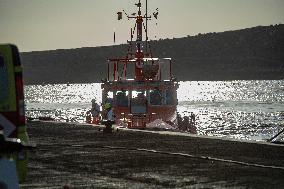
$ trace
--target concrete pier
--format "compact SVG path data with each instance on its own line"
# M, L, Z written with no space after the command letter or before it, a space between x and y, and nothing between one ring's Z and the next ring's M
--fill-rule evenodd
M37 144L37 149L30 153L29 170L26 182L21 184L21 188L62 188L66 186L73 188L284 188L284 145L278 145L261 142L254 142L220 139L209 137L197 136L167 132L136 131L120 129L112 134L104 134L99 127L81 124L46 122L29 122L28 129L31 141Z

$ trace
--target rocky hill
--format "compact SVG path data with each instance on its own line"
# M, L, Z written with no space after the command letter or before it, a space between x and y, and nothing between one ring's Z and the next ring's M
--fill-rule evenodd
M163 39L156 41L152 41L151 45L156 57L172 57L174 65L174 73L178 80L241 80L284 79L284 24L272 26L261 26L247 29L217 33L200 34L196 36L188 36L183 38ZM105 78L107 69L106 59L111 57L124 56L128 45L118 45L116 46L93 47L74 49L64 49L48 51L42 51L21 53L21 56L24 68L24 79L26 84L57 83L77 83L100 82L101 78Z

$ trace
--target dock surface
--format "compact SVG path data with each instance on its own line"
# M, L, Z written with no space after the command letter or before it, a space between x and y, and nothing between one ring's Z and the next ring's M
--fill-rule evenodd
M206 137L182 136L165 133L146 132L126 130L120 130L111 134L105 134L96 127L88 125L65 123L39 122L31 122L27 125L31 142L38 144L36 150L30 153L29 170L26 182L20 185L23 188L62 188L66 186L73 188L284 188L284 146L253 142L244 142Z

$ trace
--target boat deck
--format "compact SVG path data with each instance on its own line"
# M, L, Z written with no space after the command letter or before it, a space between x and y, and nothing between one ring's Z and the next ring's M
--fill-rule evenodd
M99 127L83 124L60 123L50 122L29 122L28 129L31 141L37 144L37 149L31 153L27 181L21 184L21 188L61 188L66 185L72 188L284 188L284 145L278 145L261 142L247 142L234 140L218 139L211 137L204 137L181 133L173 133L165 131L145 131L120 129L112 134L104 134Z

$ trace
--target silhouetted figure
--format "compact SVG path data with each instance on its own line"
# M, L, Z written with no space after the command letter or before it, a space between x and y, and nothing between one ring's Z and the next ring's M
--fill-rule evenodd
M188 131L191 133L196 134L197 133L197 129L195 125L196 117L194 113L192 112L191 111L190 120L190 125L189 123L190 126Z
M178 126L179 125L183 124L182 123L182 118L180 114L178 112L177 117Z
M190 117L190 123L191 125L195 125L195 115L192 111Z
M104 120L105 127L103 131L105 133L112 133L112 124L116 123L115 122L114 119L115 115L114 117L114 111L113 113L112 107L110 103L106 103L104 107L105 109L105 122Z
M97 124L99 124L100 120L100 105L97 104L95 99L92 99L92 105L91 112L92 116L93 120L92 118L92 123ZM88 114L87 117L86 119L88 119ZM90 120L85 120L88 121Z
M182 127L183 131L189 131L190 124L189 121L189 117L188 116L184 116L182 123Z

